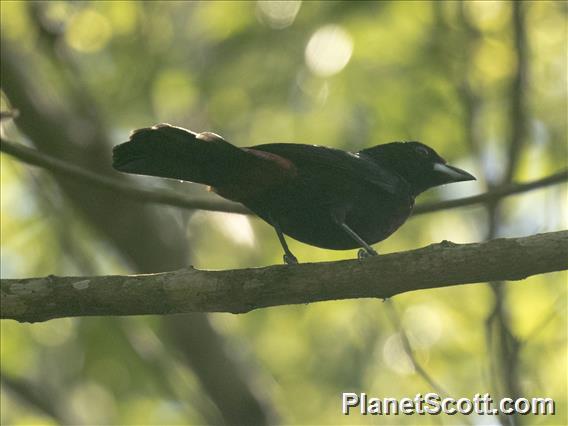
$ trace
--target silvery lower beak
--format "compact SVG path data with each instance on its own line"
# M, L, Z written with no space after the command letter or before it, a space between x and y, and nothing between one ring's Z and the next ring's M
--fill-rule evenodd
M452 182L468 181L477 179L474 176L467 172L463 170L456 167L445 164L435 163L433 169L437 172L442 174L448 178Z

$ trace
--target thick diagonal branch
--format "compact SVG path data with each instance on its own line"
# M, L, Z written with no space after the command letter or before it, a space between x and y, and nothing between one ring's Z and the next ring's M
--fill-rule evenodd
M1 318L29 322L42 321L54 318L96 315L121 315L166 314L197 312L221 312L244 313L258 308L339 299L364 298L386 298L404 292L495 280L521 280L529 276L568 269L568 230L519 238L497 239L481 243L459 244L444 242L416 250L380 256L363 261L355 260L223 271L204 271L191 268L166 273L126 276L66 277L49 276L41 278L5 279L1 281Z

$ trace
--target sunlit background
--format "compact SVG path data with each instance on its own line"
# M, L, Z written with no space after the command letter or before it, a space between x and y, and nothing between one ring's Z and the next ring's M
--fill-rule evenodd
M110 146L126 140L131 130L164 121L199 131L214 131L240 147L269 142L314 143L353 151L394 140L419 140L433 147L451 163L472 172L479 180L442 187L422 195L419 202L458 198L482 192L507 180L508 164L513 181L526 182L551 174L567 166L567 4L563 2L303 2L297 1L219 2L41 2L1 1L2 110L19 109L19 118L2 124L2 136L119 179L110 169ZM353 300L264 309L243 315L217 314L205 316L61 319L33 325L1 322L1 424L196 424L238 421L292 424L496 424L493 417L370 417L341 415L340 392L362 392L381 397L408 397L432 391L403 350L399 327L392 324L381 300ZM59 180L3 154L1 158L1 277L152 272L191 265L206 269L227 269L282 264L282 252L273 230L261 220L244 216L138 204ZM513 380L521 396L555 397L557 416L523 420L530 424L567 424L566 273L555 273L503 285L503 294L481 284L403 294L393 299L418 361L454 398L488 392L497 398L508 395L507 379ZM567 228L567 186L559 185L505 199L496 219L481 205L418 216L377 247L379 254L411 249L443 240L471 242L502 236L522 236ZM325 251L290 240L291 249L302 262L355 258L356 251ZM131 178L144 187L168 187L191 194L208 196L204 187L146 177ZM508 378L498 354L501 332L514 344L508 359L515 366ZM240 400L244 388L260 415ZM494 312L507 326L496 329Z

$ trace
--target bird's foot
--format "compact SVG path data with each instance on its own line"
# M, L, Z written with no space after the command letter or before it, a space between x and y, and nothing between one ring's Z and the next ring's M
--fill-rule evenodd
M360 249L358 252L358 259L360 260L374 256L378 256L378 254L375 250L371 248L370 250L364 249Z
M286 264L290 265L294 265L299 263L297 259L293 254L289 253L290 254L284 254L283 259Z

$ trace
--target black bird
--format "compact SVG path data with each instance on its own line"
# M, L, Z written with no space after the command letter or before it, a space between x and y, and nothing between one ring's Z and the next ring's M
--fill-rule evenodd
M377 254L370 245L387 238L405 222L412 212L415 197L427 189L444 184L475 179L470 173L450 165L431 148L419 142L394 142L376 146L354 153L316 145L285 143L273 143L244 148L236 147L214 133L198 133L166 124L159 124L152 127L135 130L128 141L113 148L113 167L122 172L170 178L209 185L214 192L227 199L242 203L265 221L274 227L285 253L284 261L289 264L298 262L286 244L284 234L311 245L323 248L339 250L361 248L359 254L363 257Z

